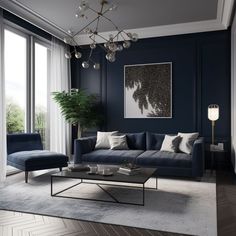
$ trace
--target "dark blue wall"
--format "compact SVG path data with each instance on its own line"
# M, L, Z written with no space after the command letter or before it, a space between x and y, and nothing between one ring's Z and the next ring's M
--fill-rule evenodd
M162 133L175 133L179 131L186 132L198 131L204 136L209 138L211 134L211 126L210 122L207 118L207 108L209 104L214 103L219 104L220 108L220 118L216 125L216 135L219 141L229 141L230 137L230 30L224 31L194 34L146 39L140 40L136 43L132 44L131 48L122 52L117 55L117 59L115 63L106 62L104 58L104 52L97 50L94 59L101 63L101 70L97 71L93 69L85 69L81 68L81 60L72 60L72 86L80 88L85 88L90 92L99 94L102 102L105 108L106 123L104 127L105 130L117 130L127 132L150 131ZM124 119L124 65L131 64L169 62L172 62L173 98L172 97L173 109L173 119ZM83 50L84 55L89 51Z

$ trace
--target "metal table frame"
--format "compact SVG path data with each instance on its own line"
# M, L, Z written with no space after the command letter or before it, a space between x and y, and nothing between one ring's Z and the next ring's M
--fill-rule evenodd
M131 186L115 184L101 183L91 182L91 179L89 179L84 182L85 179L78 178L74 177L69 177L61 176L51 175L51 196L54 197L70 198L74 199L87 200L93 201L108 202L114 203L125 204L143 206L145 205L145 190L148 189L153 189L157 190L158 188L158 180L156 176L155 179L156 184L154 188L146 187L145 188L145 183L151 178L149 178L143 183L138 183L126 182L110 180L98 180L94 179L94 181L104 182L112 182L123 183L139 185L141 186ZM115 201L113 201L98 199L94 199L86 198L74 197L59 195L60 194L70 189L83 183L88 184L95 184L101 189ZM118 187L129 188L138 189L142 188L142 199L141 203L136 203L119 201L118 199L107 190L102 187L102 185L114 186ZM53 179L56 178L65 178L76 179L80 179L80 182L75 184L55 193L53 191Z

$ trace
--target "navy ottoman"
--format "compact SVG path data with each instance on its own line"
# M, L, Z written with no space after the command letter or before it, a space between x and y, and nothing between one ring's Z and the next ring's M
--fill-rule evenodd
M23 134L7 134L7 164L19 169L25 171L25 182L28 183L28 172L30 171L47 169L54 168L58 168L62 171L62 167L66 167L68 164L68 158L66 155L54 152L46 151L48 150L43 150L40 134L36 133L27 133Z

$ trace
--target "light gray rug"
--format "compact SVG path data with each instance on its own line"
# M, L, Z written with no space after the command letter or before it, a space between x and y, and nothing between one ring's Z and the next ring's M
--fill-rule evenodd
M65 198L50 197L50 172L30 179L28 184L24 184L24 177L23 173L8 177L7 181L0 186L0 209L12 210L78 219L138 227L164 231L196 235L213 236L217 235L216 216L216 186L214 181L207 181L199 182L188 180L164 179L159 179L158 186L159 190L147 190L145 206L136 206L111 203L107 203ZM86 197L100 199L110 199L105 193L95 185L85 184L63 193L63 195ZM142 193L141 190L136 189L114 188L107 186L105 188L110 191L120 200L128 200L136 202L139 201ZM55 191L75 183L74 180L58 180L55 185ZM148 186L155 186L155 182L153 178L148 182Z

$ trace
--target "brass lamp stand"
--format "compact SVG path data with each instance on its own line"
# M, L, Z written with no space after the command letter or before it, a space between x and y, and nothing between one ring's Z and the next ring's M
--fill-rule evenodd
M211 171L213 171L214 161L214 151L213 146L215 142L214 138L215 134L214 130L215 128L215 121L219 119L219 106L216 104L212 104L208 106L208 118L211 122L212 126L212 133L210 149L211 155Z

